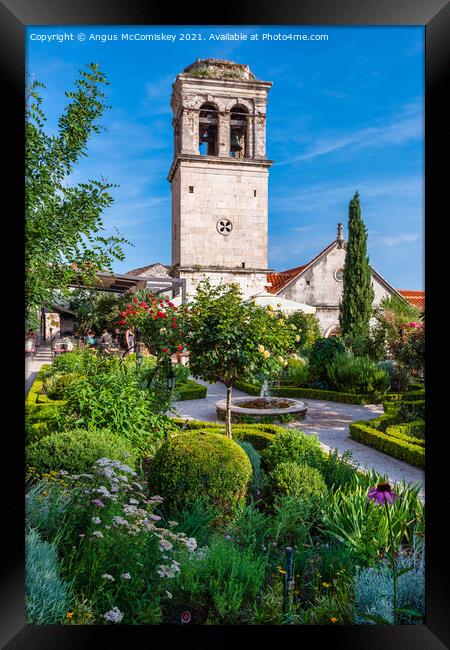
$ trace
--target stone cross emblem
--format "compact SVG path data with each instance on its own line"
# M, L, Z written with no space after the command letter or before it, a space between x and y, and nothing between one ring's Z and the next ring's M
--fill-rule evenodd
M222 219L217 222L217 229L219 233L223 235L227 235L231 233L233 226L232 222L228 219Z

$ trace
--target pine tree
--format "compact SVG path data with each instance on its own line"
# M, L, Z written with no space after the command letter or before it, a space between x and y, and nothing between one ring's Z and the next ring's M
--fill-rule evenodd
M349 205L348 238L346 256L343 275L343 293L339 313L340 326L343 335L352 337L359 336L367 336L370 330L369 323L373 313L374 290L372 284L372 276L367 253L367 231L362 219L358 192L356 192Z

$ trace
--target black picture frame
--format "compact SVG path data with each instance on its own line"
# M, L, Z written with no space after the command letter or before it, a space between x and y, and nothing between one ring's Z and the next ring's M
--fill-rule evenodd
M284 0L214 5L222 11L213 14L211 3L188 3L181 7L131 0L125 3L117 0L3 0L0 4L0 63L4 90L2 103L7 112L3 124L3 156L7 163L7 175L2 197L11 199L7 212L4 203L3 250L13 251L13 263L4 263L4 298L5 350L9 355L3 369L8 382L3 394L3 415L11 412L12 422L3 428L4 521L2 539L0 611L1 620L0 643L9 650L105 647L107 643L168 642L175 632L182 641L221 638L225 643L237 636L253 644L267 638L268 630L257 626L223 627L181 627L26 626L24 615L24 447L20 415L23 411L23 400L19 397L16 409L9 394L21 394L23 379L21 364L17 362L18 352L22 353L22 333L17 316L18 295L23 295L24 278L23 223L25 37L26 25L74 25L78 24L171 25L421 25L425 27L426 54L425 203L427 322L427 425L428 429L426 475L426 618L424 626L273 626L269 634L282 643L294 641L297 645L321 642L348 649L369 650L436 650L450 647L449 604L449 565L445 527L447 522L446 485L448 461L444 451L446 434L444 407L446 402L445 381L439 381L436 370L445 366L445 325L442 321L447 296L436 290L437 280L445 276L447 204L448 169L446 141L449 108L445 96L450 60L450 6L446 0L311 0L299 2ZM435 240L441 244L434 256L431 251ZM16 368L14 383L8 379Z

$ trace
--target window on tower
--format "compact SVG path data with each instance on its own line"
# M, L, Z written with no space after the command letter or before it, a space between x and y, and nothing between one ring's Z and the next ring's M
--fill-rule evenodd
M202 155L214 156L218 155L218 113L217 109L213 104L205 103L200 107L199 118L199 153Z
M237 105L231 109L230 118L230 157L243 158L248 157L248 110L243 106Z

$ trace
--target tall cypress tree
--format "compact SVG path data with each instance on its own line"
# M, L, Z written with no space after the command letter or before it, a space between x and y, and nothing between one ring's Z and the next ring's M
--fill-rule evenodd
M339 311L339 318L342 334L351 336L368 335L369 331L369 322L372 316L373 310L374 291L372 285L372 276L367 253L367 231L362 219L358 192L356 192L349 204L348 237L346 256L343 274L343 293Z

